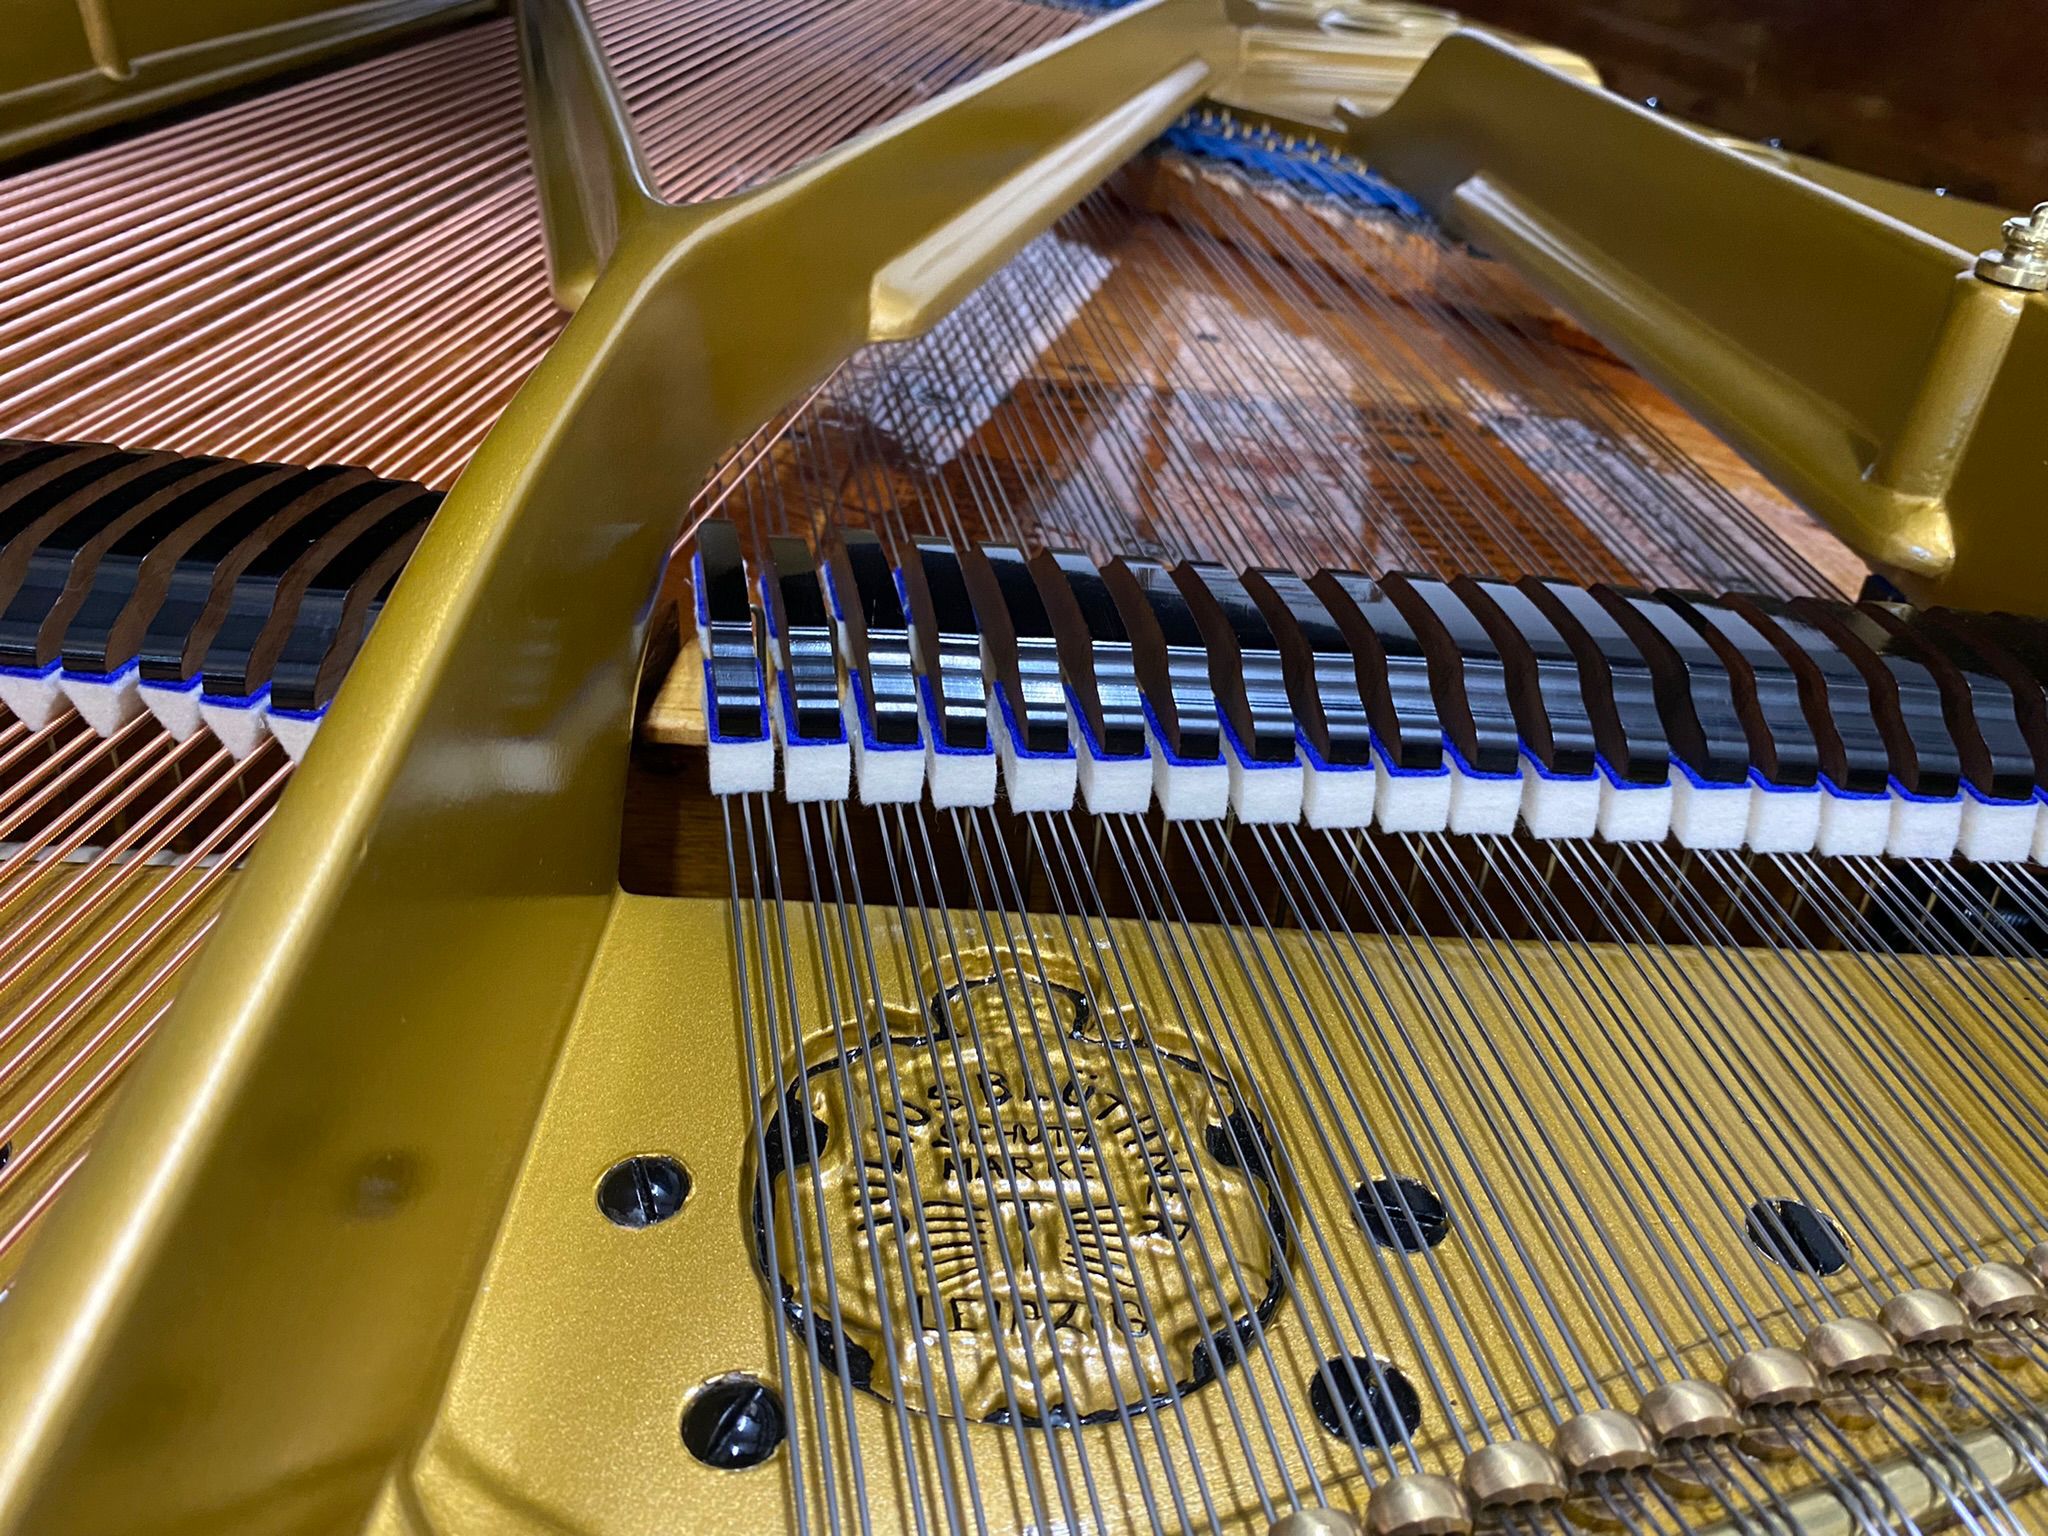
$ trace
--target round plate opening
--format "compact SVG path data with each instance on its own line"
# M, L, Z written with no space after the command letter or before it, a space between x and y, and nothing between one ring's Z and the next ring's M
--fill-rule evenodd
M1407 1377L1390 1363L1360 1356L1331 1358L1320 1367L1310 1384L1310 1404L1320 1424L1333 1436L1353 1436L1366 1447L1387 1448L1399 1443L1419 1427L1422 1419L1420 1396Z
M1745 1236L1760 1254L1787 1269L1816 1276L1835 1274L1848 1266L1847 1238L1838 1224L1815 1208L1798 1200L1773 1198L1755 1202L1749 1209L1745 1221Z
M1438 1245L1449 1233L1451 1221L1448 1209L1437 1193L1418 1181L1401 1175L1361 1183L1353 1193L1357 1215L1368 1234L1379 1246L1412 1253Z

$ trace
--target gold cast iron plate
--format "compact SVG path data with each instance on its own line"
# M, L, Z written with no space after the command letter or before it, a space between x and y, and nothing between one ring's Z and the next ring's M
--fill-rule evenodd
M694 1461L679 1439L678 1420L693 1389L734 1372L775 1380L774 1311L748 1209L755 1160L751 1099L736 1013L731 924L726 903L626 897L617 909L552 1089L434 1429L410 1472L388 1491L381 1529L498 1532L779 1531L793 1526L787 1450L759 1469L717 1472ZM1081 1427L1109 1530L1145 1528L1144 1504L1201 1482L1234 1526L1259 1527L1247 1455L1214 1382L1182 1398L1196 1446L1103 1422ZM1290 1210L1340 1238L1355 1231L1347 1190L1314 1148L1284 1057L1219 929L1201 935L1300 1183L1283 1191ZM899 1418L883 1394L812 1381L800 1362L786 1395L803 1438L812 1511L823 1508L810 1406L825 1402L843 1474L847 1415L859 1435L874 1530L909 1530ZM1340 1502L1362 1503L1364 1492L1343 1442L1313 1427L1301 1391L1318 1363L1293 1311L1282 1309L1267 1330L1273 1356L1224 1374L1244 1395L1249 1374L1270 1403L1279 1380L1304 1420L1317 1475ZM595 1186L611 1164L633 1153L672 1154L689 1168L695 1189L681 1215L643 1231L610 1226L596 1207ZM1481 1289L1468 1241L1444 1244L1442 1276L1404 1278L1411 1302L1448 1314L1446 1287L1475 1326L1474 1344L1522 1395L1523 1430L1539 1429L1533 1394ZM1540 1223L1484 1137L1465 1177L1487 1176L1502 1191L1497 1218L1518 1227L1599 1377L1617 1378ZM969 1429L989 1529L1022 1530L1030 1524L1020 1446L1044 1466L1046 1433L980 1423ZM1376 1346L1419 1382L1425 1377L1364 1243L1340 1244L1336 1271L1298 1251L1289 1261L1341 1279L1378 1335ZM1641 1218L1617 1203L1610 1177L1583 1141L1559 1141L1666 1317L1685 1315L1657 1281ZM790 907L794 968L810 1062L826 1061L847 1037L825 1010L806 907ZM1698 956L1647 957L1650 992L1616 983L1650 1034L1663 1034L1654 993L1685 982L1711 1001L1724 981ZM1705 1214L1705 1192L1673 1129L1644 1103L1621 1130ZM930 991L887 915L877 913L874 939L886 998L909 1007ZM1540 1117L1562 1127L1562 1111L1516 1052L1506 1019L1484 1002L1487 1029ZM1340 1043L1336 1058L1370 1116L1395 1126L1387 1082L1358 1052ZM927 1490L937 1454L957 1455L952 1429L935 1445L931 1417L907 1418ZM1140 1016L1162 1032L1176 1016L1156 974L1136 975ZM1828 971L1886 1018L1883 990L1854 965L1829 959ZM1424 1457L1455 1470L1440 1411L1425 1393ZM1674 1069L1674 1088L1721 1116L1715 1084L1693 1068ZM1050 921L1034 918L1031 938L1062 967L1096 963L1066 951ZM1308 1473L1290 1444L1281 1459L1265 1453L1264 1475L1301 1483ZM1819 1145L1842 1169L1859 1166L1829 1122L1815 1123ZM1737 1234L1711 1229L1731 1270L1754 1277ZM1479 968L1449 952L1436 964L1484 997ZM1394 939L1361 938L1359 962L1392 968ZM1456 1113L1478 1115L1446 1064L1438 1077ZM1568 991L1543 956L1524 952L1538 982ZM1312 979L1305 944L1290 934L1278 946ZM1998 1150L2005 1130L1981 1113L1971 1127ZM1334 1011L1335 1001L1306 978L1301 1004ZM1941 1061L1925 1060L1937 1091L1960 1094ZM1762 980L1781 996L1801 995L1790 974ZM1540 1189L1566 1176L1562 1165L1534 1167ZM1945 982L1916 960L1915 977L1938 990ZM1617 951L1602 951L1616 977L1627 973ZM1760 1284L1751 1304L1773 1313ZM1451 1343L1469 1371L1470 1345ZM1914 1252L1908 1233L1885 1234Z

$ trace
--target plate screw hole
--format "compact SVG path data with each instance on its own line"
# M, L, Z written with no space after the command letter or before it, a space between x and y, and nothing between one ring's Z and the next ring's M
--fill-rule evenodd
M1744 1234L1760 1254L1785 1268L1815 1276L1828 1276L1848 1267L1847 1237L1832 1219L1811 1206L1797 1200L1775 1198L1756 1201L1748 1210Z

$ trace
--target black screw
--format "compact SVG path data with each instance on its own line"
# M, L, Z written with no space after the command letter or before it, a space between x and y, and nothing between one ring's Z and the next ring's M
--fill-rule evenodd
M771 1387L751 1377L736 1374L708 1382L694 1394L684 1410L681 1425L683 1443L698 1460L721 1469L739 1469L757 1466L772 1456L786 1436L786 1422L781 1399Z
M680 1162L668 1156L646 1155L626 1158L607 1171L597 1189L597 1203L601 1212L616 1225L635 1229L650 1226L672 1217L682 1209L691 1189L690 1175Z

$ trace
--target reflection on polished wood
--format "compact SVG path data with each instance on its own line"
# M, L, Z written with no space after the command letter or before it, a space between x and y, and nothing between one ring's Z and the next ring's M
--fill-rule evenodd
M2048 42L2048 4L2035 0L1956 6L1915 4L1912 0L1825 0L1475 0L1461 7L1471 18L1517 29L1587 54L1611 88L1634 99L1657 98L1662 108L1690 121L1920 186L2013 207L2048 199L2048 82L2040 65Z

